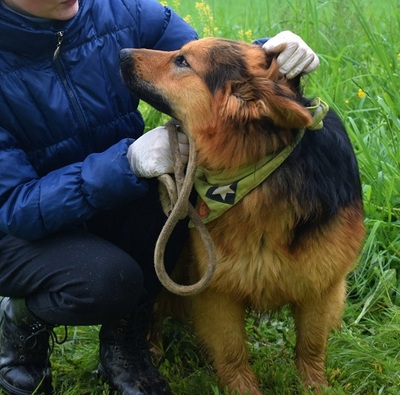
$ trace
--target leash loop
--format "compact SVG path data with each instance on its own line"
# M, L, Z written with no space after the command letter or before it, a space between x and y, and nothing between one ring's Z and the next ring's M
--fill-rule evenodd
M163 286L171 292L178 295L185 296L193 295L199 293L205 289L210 283L216 267L216 257L214 243L206 227L196 211L189 201L189 197L193 186L196 167L196 149L191 137L187 134L189 141L189 158L186 171L185 166L180 157L178 140L177 129L181 127L177 121L172 119L165 125L168 131L174 160L174 178L167 174L161 175L158 179L164 189L161 193L161 202L165 213L168 217L161 231L155 246L154 259L155 270L158 277ZM166 270L164 260L165 249L171 234L179 220L186 218L188 215L194 226L199 232L207 251L208 261L207 268L202 278L197 282L191 285L184 285L178 284L171 279Z

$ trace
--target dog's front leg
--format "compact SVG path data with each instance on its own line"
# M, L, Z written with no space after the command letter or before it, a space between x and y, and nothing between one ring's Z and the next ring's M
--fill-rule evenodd
M246 337L244 320L245 318L245 308L225 294L216 293L208 288L207 290L193 297L193 305L194 327L197 335L209 354L212 360L218 376L222 385L227 386L232 394L242 394L261 395L255 375L248 362L248 352L246 344Z
M316 387L316 392L318 392L318 388L325 387L327 383L325 376L325 359L327 340L331 329L335 327L339 326L345 298L345 280L343 279L331 287L318 297L311 298L296 305L292 306L296 328L296 364L305 385Z

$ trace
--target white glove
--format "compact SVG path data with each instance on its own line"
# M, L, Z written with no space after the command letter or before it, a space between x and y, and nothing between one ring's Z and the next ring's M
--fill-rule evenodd
M140 177L150 178L157 177L166 173L173 173L174 169L174 163L169 141L168 131L165 126L160 126L145 133L128 147L127 156L131 168L133 173ZM189 153L189 144L187 136L182 132L178 132L178 139L180 155L183 162L187 164Z
M262 47L268 52L276 52L285 44L286 46L276 59L280 65L279 71L289 79L293 78L298 75L308 73L316 69L319 64L319 58L307 44L297 35L289 31L284 31L269 39Z

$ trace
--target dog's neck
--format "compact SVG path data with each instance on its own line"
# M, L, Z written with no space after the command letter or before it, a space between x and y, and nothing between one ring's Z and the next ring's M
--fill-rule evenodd
M196 190L201 200L208 208L204 214L199 213L204 223L208 223L221 215L244 197L248 193L259 185L281 165L293 151L304 135L305 130L303 129L298 132L292 145L286 147L276 154L271 154L252 164L244 166L234 170L225 170L211 171L201 167L198 168L194 184Z
M297 131L295 135L292 143L276 153L268 155L254 163L242 166L233 170L228 169L216 170L210 170L200 166L197 171L194 185L201 202L201 207L206 208L199 213L204 223L208 223L221 215L244 197L248 193L259 185L267 178L286 160L296 147L303 137L306 129L304 128ZM308 127L309 130L318 130L322 128L323 124L323 119L329 110L329 106L317 97L308 108L313 115L313 124Z

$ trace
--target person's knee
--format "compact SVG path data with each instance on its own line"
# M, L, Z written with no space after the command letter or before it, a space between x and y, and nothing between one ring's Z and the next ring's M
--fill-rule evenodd
M29 306L33 313L47 322L54 324L69 325L94 325L117 320L130 314L145 296L143 273L138 264L128 255L122 252L106 260L98 258L95 265L88 263L86 271L81 268L79 278L74 277L70 282L66 281L60 289L44 294L37 294L29 297Z
M98 311L102 318L101 323L111 319L124 317L132 312L139 301L143 298L145 294L143 273L138 264L130 257L124 253L125 259L116 259L110 262L104 262L96 275L92 277L91 292L92 299L89 308Z
M92 254L84 273L86 284L91 291L90 294L94 296L95 302L101 306L109 306L118 310L124 309L118 304L121 304L125 306L126 302L134 303L144 292L144 278L143 271L140 266L131 255L114 245L106 242L100 245L101 250L98 255Z

